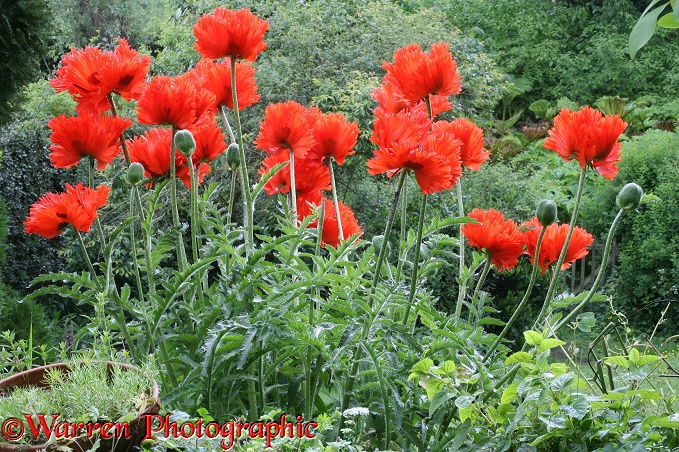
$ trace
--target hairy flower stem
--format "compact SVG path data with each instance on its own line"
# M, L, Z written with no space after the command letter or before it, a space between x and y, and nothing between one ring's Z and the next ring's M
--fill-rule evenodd
M370 297L368 301L369 308L372 308L374 295L381 276L381 269L385 259L387 246L390 232L398 205L399 196L404 184L407 173L408 172L403 170L399 177L396 190L395 190L391 207L385 228L383 243L380 249L371 287Z
M89 156L88 165L88 171L89 187L94 190L94 176L96 161L92 156ZM98 237L100 241L101 248L102 254L106 246L105 236L104 235L103 230L99 216L96 217L95 222Z
M315 255L317 258L320 257L321 244L322 240L322 233L324 224L325 208L325 202L322 202L320 208L318 215L317 242L316 241ZM309 304L309 325L313 328L315 321L314 317L315 315L315 302L312 298ZM316 297L319 298L320 296L320 287L316 286L315 291ZM321 269L317 267L317 271L320 271Z
M80 231L75 230L77 238L82 250L84 259L91 274L93 279L97 285L97 289L101 292L104 291L96 276L96 273L93 266L88 254L85 244Z
M242 129L239 112L236 79L236 58L231 58L231 71L232 93L237 136L241 163L239 167L240 173L240 182L244 205L244 220L245 234L246 256L250 257L254 250L254 230L253 217L254 213L252 195L249 184L247 166L244 148Z
M221 115L229 136L231 143L236 143L236 137L235 137L231 126L228 120L228 118L226 114L226 106L222 105L220 109L220 111Z
M126 142L123 136L120 137L121 145L123 152L126 164L128 166L130 165L131 161L127 147ZM109 93L107 97L109 103L111 107L112 116L118 116L117 111L115 104L113 100L112 93Z
M145 246L144 248L146 264L146 270L149 288L149 293L154 296L155 292L154 268L152 262L152 239L150 230L143 228L145 231ZM140 218L141 223L145 222L143 211L143 207L141 202L141 198L137 186L132 187L134 194L136 203ZM151 218L149 218L149 225L151 222Z
M532 329L537 328L547 311L553 299L559 277L561 273L560 271L566 256L568 248L577 219L585 180L586 169L582 169L580 174L574 207L568 232L561 252L554 268L555 270L553 273L545 300L541 310L534 323Z
M551 333L553 334L570 321L591 299L597 290L605 273L606 267L610 254L611 247L615 231L625 211L624 209L620 209L611 226L608 234L602 259L602 265L592 286L583 300L564 318L551 329Z
M483 284L484 284L490 269L492 265L491 257L489 252L486 252L486 257L484 266L473 293L473 298L477 297Z
M187 264L186 255L184 247L183 236L180 229L180 225L177 201L176 168L176 151L174 141L174 137L177 131L176 127L172 125L170 155L170 178L171 200L171 204L173 224L177 231L177 244L178 266L179 270L183 272Z
M515 310L512 316L505 325L502 331L485 355L482 362L486 362L497 348L519 315L527 301L531 293L537 276L538 270L540 268L539 259L541 244L547 228L544 225L541 229L536 246L535 257L528 287L521 301Z
M333 201L337 222L338 228L339 234L338 232L340 242L344 240L344 236L340 212L339 204L336 187L336 181L334 171L333 158L329 156L328 161L328 166L330 170L331 182Z
M406 225L407 221L407 206L408 200L407 183L402 189L401 212L401 222L398 261L396 275L396 282L400 281L402 270L402 268L406 258L407 248L407 229Z
M236 171L232 171L232 176L230 182L230 187L228 208L227 217L227 224L230 224L232 217L235 193ZM220 111L224 124L226 128L232 144L237 142L227 117L226 112L226 106L222 104Z
M133 262L138 293L139 301L144 302L144 296L139 267L137 252L135 232L135 227L134 223L130 223L130 239L132 251ZM135 191L136 187L132 186L130 192L130 207L129 209L130 217L133 218L135 213Z
M200 244L199 237L200 221L198 209L198 176L195 168L193 164L191 156L188 156L188 163L190 174L191 187L190 188L191 236L192 256L194 265L199 261L199 252ZM198 273L197 295L201 306L205 306L203 294L202 279L203 272L201 269Z
M465 263L465 238L461 231L463 224L461 224L459 230L459 270L458 275L462 281L458 291L458 297L454 314L455 318L460 318L462 306L466 296L467 286L467 280L462 278L462 274L464 273ZM464 213L463 196L461 183L461 179L456 182L458 213L458 217L463 217Z
M291 214L293 224L296 228L298 224L297 215L297 204L296 185L295 168L295 164L294 151L290 149L289 165L290 171L290 187L291 201L290 199L291 207Z
M419 220L414 255L412 265L413 263L410 289L402 324L406 326L412 303L414 299L417 286L419 269L419 260L421 249L422 238L424 226L424 219L426 211L427 199L427 195L423 194L421 204L419 215ZM417 320L417 311L415 314L414 324ZM383 247L387 245L384 243Z

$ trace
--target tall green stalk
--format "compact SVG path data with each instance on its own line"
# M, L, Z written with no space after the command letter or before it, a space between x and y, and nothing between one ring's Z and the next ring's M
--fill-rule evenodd
M152 212L151 216L148 220L149 228L143 228L145 233L145 244L144 249L146 264L146 270L150 296L154 295L156 291L155 289L154 268L152 262L152 238L150 229L150 225L152 222ZM134 185L132 189L135 199L141 223L145 222L141 200L138 188Z
M297 216L297 204L296 186L295 165L294 150L290 149L289 161L290 177L291 208L293 224L296 228L298 223Z
M535 257L528 287L521 301L515 310L512 316L504 327L502 331L485 355L482 362L486 362L497 348L500 343L506 335L526 303L532 291L537 275L539 267L539 258L542 240L543 240L546 230L545 225L541 229L538 239L535 252Z
M576 224L585 180L586 168L581 170L578 185L574 207L568 232L561 252L554 268L554 272L552 276L546 297L542 308L533 325L533 329L537 328L546 313L553 298L554 294L560 274L560 270L565 259L574 228Z
M143 303L144 301L144 293L140 273L138 261L135 232L135 227L134 223L130 223L130 239L131 243L133 262L139 300ZM129 209L130 217L134 217L135 203L135 191L134 191L136 187L132 186L130 190L130 205Z
M591 299L596 292L600 284L606 269L606 265L608 261L615 231L625 211L624 209L620 209L613 222L609 230L602 259L602 265L592 286L585 297L570 313L551 329L551 333L553 334L570 321Z
M187 156L190 175L191 186L190 188L191 234L192 256L194 264L199 261L199 250L200 246L199 235L199 231L201 224L198 209L198 175L196 169L193 164L191 156ZM201 306L206 306L203 295L202 278L203 272L201 269L198 273L197 295Z
M250 189L248 177L247 164L244 149L242 130L238 105L237 87L236 80L236 58L231 58L231 72L232 94L234 109L234 114L236 125L236 130L239 148L241 164L239 165L241 188L244 204L244 220L245 234L246 256L251 256L254 250L254 227L253 220L254 210L252 196Z
M419 260L421 249L422 238L424 226L424 219L426 211L427 199L427 195L423 194L419 214L419 219L415 249L413 260L413 264L410 289L405 312L402 322L403 325L406 325L414 298L417 286L419 270Z
M176 127L172 126L171 136L170 159L170 178L171 200L171 205L173 224L177 231L177 247L178 267L181 272L183 272L187 264L186 255L184 247L183 236L180 229L180 225L177 201L176 167L176 150L174 141L174 137L177 131Z
M126 142L123 136L121 136L121 145L123 152L124 158L127 166L129 166L131 162L129 154L127 147ZM109 103L111 107L112 116L118 116L116 107L111 93L109 93L107 97Z
M458 297L454 316L460 319L462 306L466 295L467 285L467 280L462 278L462 274L464 273L465 265L465 238L461 231L463 225L461 224L459 228L459 237L458 241L459 245L459 267L458 275L462 281L460 286L458 289ZM461 182L461 177L456 184L458 211L458 217L463 217L464 213L463 196Z
M341 242L344 238L343 228L340 213L339 203L336 188L336 181L334 171L333 158L329 156L328 161L328 166L330 170L331 181L331 185L333 200L334 207L337 221L338 229L339 239Z
M407 228L406 224L407 220L407 206L408 200L407 183L403 188L401 207L401 222L398 260L396 274L396 282L400 281L402 270L402 268L406 258L407 248Z

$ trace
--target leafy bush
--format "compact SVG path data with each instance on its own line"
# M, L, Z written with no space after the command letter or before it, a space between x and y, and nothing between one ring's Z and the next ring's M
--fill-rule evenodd
M55 345L54 329L50 320L47 316L44 308L34 300L30 300L22 301L20 293L5 285L0 283L0 332L8 331L12 331L16 340L28 340L32 333L32 339L35 344L43 344L49 347Z
M646 302L667 298L679 299L679 237L676 232L679 218L679 134L659 131L650 131L623 146L623 158L616 184L623 184L634 180L649 194L656 196L660 199L646 203L640 210L639 215L630 216L622 223L620 233L621 246L614 287L615 303L629 315ZM659 319L664 303L644 314L630 319L632 326L649 330ZM670 319L679 320L679 311L670 307Z

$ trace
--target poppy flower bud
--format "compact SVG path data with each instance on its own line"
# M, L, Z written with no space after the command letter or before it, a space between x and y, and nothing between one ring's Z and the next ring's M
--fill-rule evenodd
M241 166L241 162L239 149L239 145L237 143L233 143L228 146L226 153L226 160L227 164L230 169L235 169Z
M177 149L180 153L187 157L191 156L194 152L196 147L196 143L194 138L192 134L189 130L179 130L174 137L174 142Z
M142 164L138 162L132 162L128 168L127 175L127 179L130 184L135 185L139 184L143 180L144 176L144 168Z
M373 237L372 242L374 249L378 254L381 250L382 246L384 242L384 237L383 235L380 235ZM386 255L389 255L391 251L391 247L389 243L387 243L386 248Z
M617 205L622 209L626 211L630 211L635 209L639 206L643 193L643 191L641 187L635 183L628 183L622 188L617 196L616 201Z
M545 199L539 202L536 209L536 216L538 220L542 226L546 227L552 224L556 220L557 216L557 207L554 201Z

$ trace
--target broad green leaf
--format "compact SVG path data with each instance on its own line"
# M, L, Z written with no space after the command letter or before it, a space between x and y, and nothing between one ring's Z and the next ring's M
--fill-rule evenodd
M655 426L674 429L679 428L679 421L669 417L665 415L658 416L650 416L645 419L643 425L646 429L649 426Z
M644 355L639 357L636 363L637 366L640 367L650 363L656 362L662 359L660 356L654 355Z
M568 373L559 376L552 380L550 386L552 390L558 391L562 391L568 388L575 380L575 375L572 373Z
M455 401L455 405L459 408L457 409L463 409L471 405L474 401L474 397L469 395L464 395L466 396L462 396L458 397Z
M440 367L440 368L446 375L450 375L454 373L456 369L456 365L453 361L447 360Z
M518 398L518 387L521 382L515 382L507 387L503 392L501 398L501 404L509 404Z
M629 356L629 360L631 363L636 365L639 359L640 355L639 351L635 348L632 348L630 351Z
M506 324L503 321L492 317L482 317L484 318L480 319L478 323L481 325L488 325L503 326Z
M454 393L449 391L439 391L431 400L429 409L429 413L430 417L434 414L436 410L447 402L456 395Z
M433 360L426 358L414 365L408 378L408 381L423 376L428 375L430 369L434 364Z
M662 27L663 28L679 28L679 23L676 18L675 16L676 10L674 12L665 14L665 15L661 17L658 21L658 26Z
M547 338L540 342L538 346L538 351L541 352L546 351L551 349L565 344L565 342L561 340L553 338Z
M533 357L530 353L521 351L514 353L507 358L504 363L506 365L512 364L518 362L529 362L531 361Z
M662 394L654 390L644 389L637 390L629 391L625 392L625 396L629 398L636 396L640 397L647 400L661 400L664 398Z
M577 327L580 331L587 332L591 332L592 328L596 323L596 320L592 312L586 312L579 315L577 319Z
M625 358L621 356L615 356L608 358L605 362L606 364L611 365L617 365L625 368L629 368L630 362Z
M466 407L458 410L458 414L460 418L461 421L463 422L468 419L470 419L472 414L473 414L473 405L470 405Z
M523 333L527 344L530 345L536 345L540 344L543 340L543 336L539 333L535 331L530 330Z
M638 51L648 42L655 32L657 25L658 18L668 4L666 3L643 15L636 24L630 34L628 44L630 57L634 59Z
M432 400L435 395L444 387L444 383L436 378L429 378L426 382L426 390L428 398Z
M588 413L590 409L589 404L585 398L581 396L576 396L573 400L570 405L560 405L561 410L567 415L573 418L581 420Z

